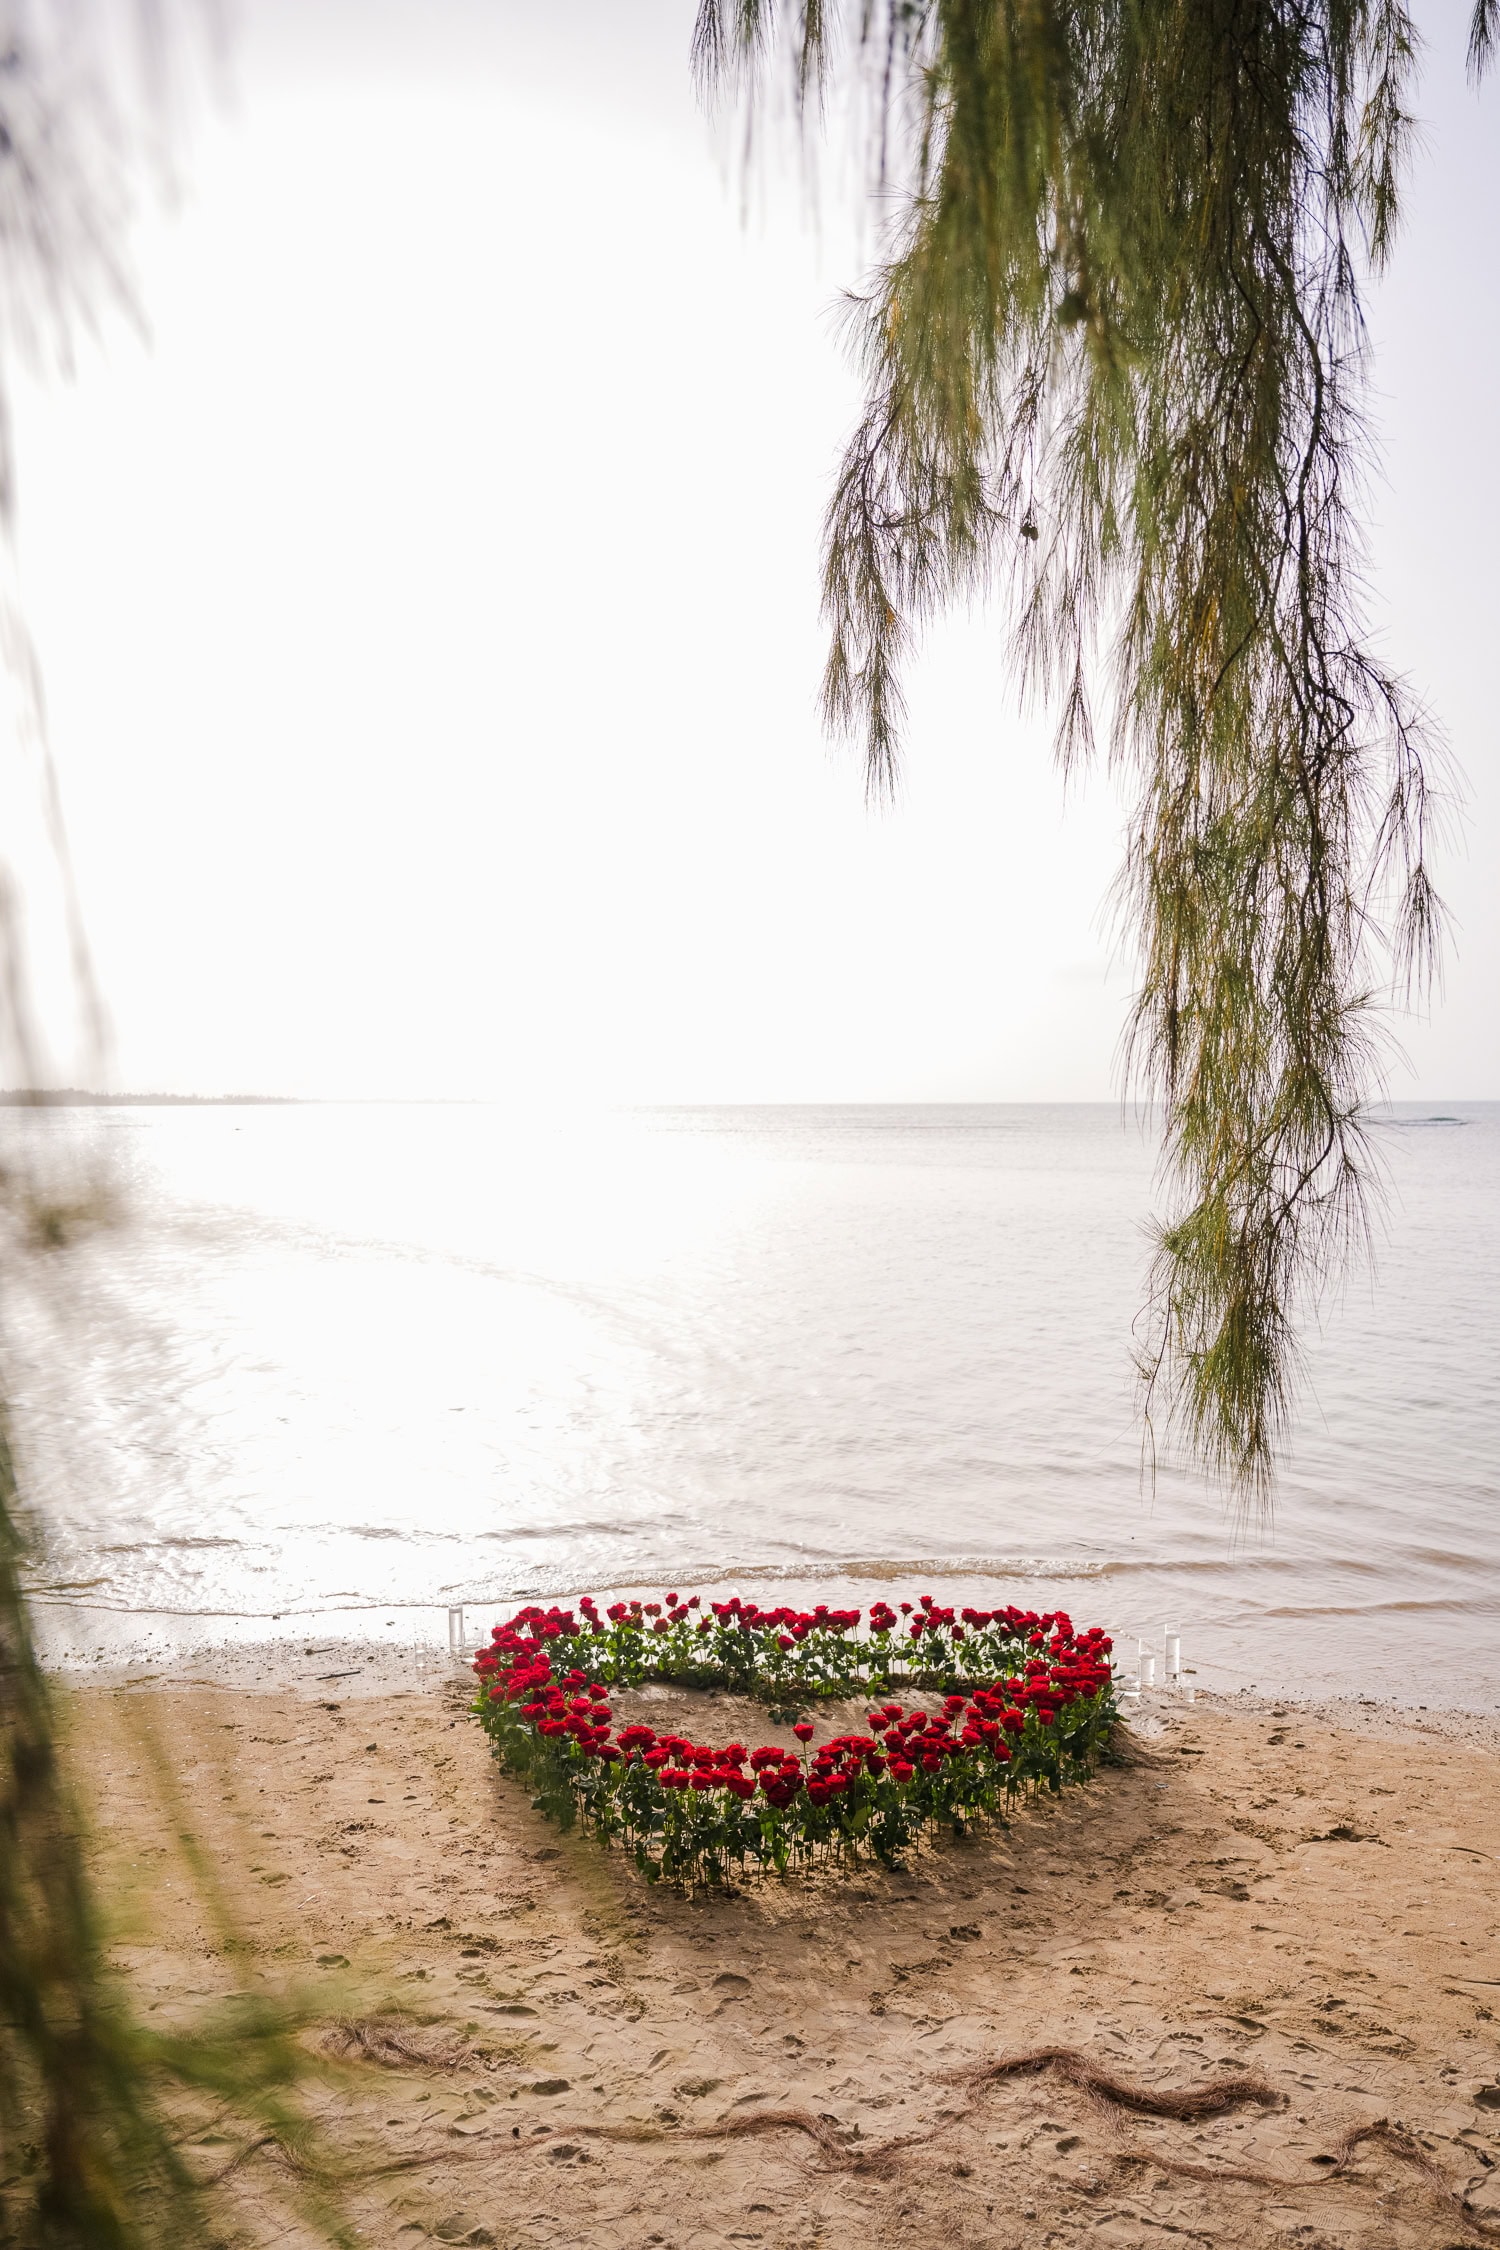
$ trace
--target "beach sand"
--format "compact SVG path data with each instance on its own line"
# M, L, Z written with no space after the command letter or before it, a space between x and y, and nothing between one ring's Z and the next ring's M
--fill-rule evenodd
M824 2246L1213 2246L1438 2250L1500 2236L1500 1775L1494 1722L1380 1709L1157 1700L1137 1726L1129 1762L998 1832L922 1850L903 1872L751 1882L732 1895L681 1896L648 1887L621 1856L546 1824L464 1714L471 1687L460 1670L352 1655L276 1676L92 1681L65 1691L66 1726L87 1785L94 1868L114 1919L114 1953L150 2022L186 2025L220 1996L260 1984L308 1997L307 2047L327 2062L301 2096L327 2155L350 2176L345 2207L363 2243L492 2243L513 2250ZM1143 2116L1097 2100L1055 2067L975 2085L964 2072L1036 2048L1072 2048L1113 2077L1159 2091L1255 2074L1277 2097L1192 2120ZM313 2242L275 2144L248 2153L221 2189L228 2241ZM231 2163L246 2136L208 2105L194 2110L189 2159L200 2173ZM339 2021L395 2023L406 2057L368 2028L335 2060ZM224 1895L213 1909L175 1832L194 1838ZM712 1732L702 1698L657 1699L656 1719L693 1708ZM1388 2128L1333 2163L1346 2133L1382 2121ZM164 1823L159 1757L181 1793Z

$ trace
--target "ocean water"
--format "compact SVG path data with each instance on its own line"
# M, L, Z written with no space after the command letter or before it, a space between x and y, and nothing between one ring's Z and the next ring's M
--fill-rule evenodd
M490 1107L309 1105L13 1114L5 1130L104 1171L119 1221L9 1281L3 1315L18 1438L37 1531L33 1575L57 1660L336 1630L441 1645L450 1603L481 1624L523 1595L669 1586L824 1589L862 1603L898 1585L991 1604L1011 1598L1150 1639L1170 1623L1204 1684L1361 1693L1489 1709L1500 1703L1500 1104L1395 1109L1376 1131L1390 1186L1385 1240L1308 1337L1308 1392L1271 1517L1243 1516L1180 1463L1143 1480L1131 1354L1153 1204L1154 1146L1112 1106L684 1110L530 1117Z

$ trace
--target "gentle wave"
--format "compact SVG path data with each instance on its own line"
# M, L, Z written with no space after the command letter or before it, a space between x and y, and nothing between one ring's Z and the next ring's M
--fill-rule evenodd
M1237 1550L1221 1556L1185 1556L1166 1551L1139 1557L1042 1556L848 1557L835 1553L813 1553L778 1563L752 1563L730 1558L661 1564L650 1572L580 1576L565 1565L546 1573L550 1585L590 1593L655 1583L798 1582L819 1575L879 1583L910 1579L1085 1580L1148 1577L1230 1582L1272 1577L1305 1578L1309 1562L1305 1555ZM401 1543L412 1548L618 1537L621 1525L601 1519L541 1525L520 1525L474 1533L363 1525L291 1525L299 1534ZM1384 1558L1325 1551L1317 1557L1319 1569L1342 1577L1399 1578L1414 1568L1437 1569L1500 1582L1500 1562L1467 1550L1410 1548ZM202 1551L265 1552L267 1542L184 1536L99 1546L100 1555L151 1555ZM58 1591L59 1583L38 1581L34 1591ZM1294 1615L1300 1611L1267 1610L1266 1615ZM78 1586L108 1581L71 1581Z
M1267 1608L1259 1613L1269 1619L1355 1618L1394 1615L1444 1614L1490 1618L1500 1616L1500 1597L1490 1601L1453 1598L1401 1599L1357 1605L1339 1605L1333 1604Z
M1153 1558L1101 1564L1097 1574L1104 1577L1159 1576L1235 1581L1282 1575L1306 1579L1310 1560L1305 1556L1238 1553L1232 1557L1179 1559L1168 1554ZM1401 1550L1390 1557L1375 1559L1324 1551L1315 1558L1318 1571L1340 1577L1400 1578L1409 1576L1412 1567L1440 1565L1472 1577L1493 1577L1500 1585L1500 1562L1471 1554L1430 1553Z
M747 1565L724 1561L652 1572L652 1585L745 1582L799 1582L829 1571L840 1579L886 1583L912 1579L1081 1580L1188 1578L1237 1582L1260 1576L1306 1577L1308 1566L1305 1556L1242 1553L1211 1558L1177 1556L1169 1551L1140 1558L1036 1557L814 1558L781 1564ZM1471 1555L1434 1552L1383 1560L1324 1553L1318 1557L1319 1568L1342 1576L1400 1577L1413 1561L1441 1564L1473 1574L1493 1574L1500 1583L1500 1566ZM618 1577L577 1587L592 1594L611 1589L638 1591L648 1581L642 1576ZM1293 1614L1269 1609L1264 1614Z
M1434 1115L1420 1118L1382 1118L1372 1121L1381 1126L1403 1131L1418 1130L1430 1127L1455 1127L1467 1125L1470 1120L1453 1115Z
M842 1579L890 1583L915 1577L950 1578L1090 1578L1108 1575L1111 1564L1082 1558L999 1557L936 1558L824 1558L823 1569ZM809 1556L806 1561L757 1565L717 1562L680 1570L676 1575L686 1581L721 1584L733 1578L751 1582L797 1582L818 1575L819 1559ZM672 1572L652 1574L664 1584L675 1583ZM636 1588L645 1580L608 1582ZM605 1589L592 1585L579 1591L598 1592Z
M248 1544L258 1544L225 1537L183 1535L179 1536L163 1536L154 1540L100 1545L100 1554L143 1554L160 1552L214 1550L244 1550Z

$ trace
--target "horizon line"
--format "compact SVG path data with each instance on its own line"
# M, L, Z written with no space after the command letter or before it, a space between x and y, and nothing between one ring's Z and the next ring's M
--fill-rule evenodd
M1156 1106L1149 1100L1118 1096L948 1096L783 1098L614 1100L575 1095L539 1099L531 1106L548 1109L564 1106L636 1113L660 1111L951 1109L1066 1107L1114 1108L1138 1113ZM220 1094L114 1091L61 1087L0 1090L0 1108L263 1106L336 1106L523 1107L527 1104L513 1095L297 1095L238 1092ZM1368 1111L1449 1104L1473 1107L1497 1103L1500 1096L1411 1096L1369 1102Z

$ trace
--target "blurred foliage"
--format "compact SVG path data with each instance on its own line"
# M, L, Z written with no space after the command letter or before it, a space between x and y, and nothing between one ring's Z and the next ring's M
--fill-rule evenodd
M83 1821L59 1758L57 1712L34 1646L24 1586L26 1524L11 1433L0 1401L0 2242L97 2250L184 2250L224 2240L223 2212L181 2155L181 2138L206 2103L241 2134L242 2154L270 2146L313 2239L346 2241L327 2165L315 2153L298 2091L314 2066L299 2038L306 2016L296 1999L247 1987L228 1997L195 2029L160 2032L142 2023L112 1970L87 1872ZM0 537L14 531L15 495L8 399L18 367L44 376L70 371L77 339L111 315L135 315L127 248L140 197L171 178L169 154L188 68L214 12L192 0L13 0L0 11ZM24 1107L9 1126L0 1178L0 1254L13 1281L113 1215L114 1194L67 1142L30 1133ZM30 761L58 869L90 1070L102 1076L104 1029L71 882L36 662L9 576L0 578L0 649L14 695L15 757ZM0 837L0 1067L8 1084L39 1088L49 1076L27 979L24 898ZM160 1819L222 1932L229 1931L226 1903L182 1816L171 1766L143 1716L140 1746L156 1779Z
M315 2066L299 2039L309 2012L296 1998L244 1986L191 2029L153 2030L140 2019L109 1963L85 1863L83 1821L59 1759L54 1701L28 1632L13 1449L0 1421L0 2151L0 2242L84 2250L192 2250L224 2240L209 2181L185 2163L180 2145L207 2108L222 2136L227 2123L245 2154L271 2147L297 2209L320 2240L346 2242L331 2174L297 2096ZM172 1838L227 1958L244 1952L214 1867L194 1841L170 1759L146 1710L134 1714L137 1744L154 1784L160 1832Z

